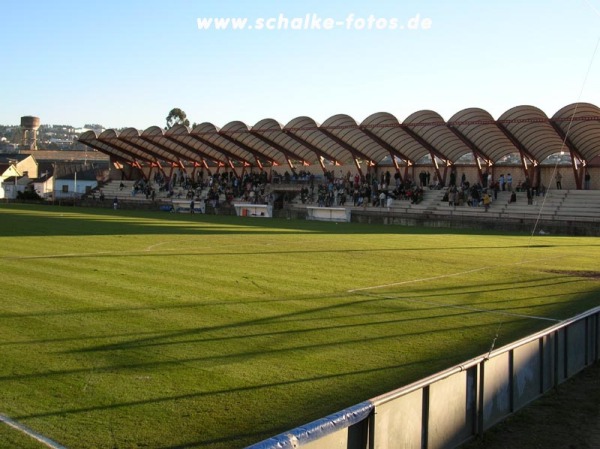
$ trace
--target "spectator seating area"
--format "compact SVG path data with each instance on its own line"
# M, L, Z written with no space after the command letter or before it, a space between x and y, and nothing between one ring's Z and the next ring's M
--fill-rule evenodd
M525 192L516 192L516 202L511 202L511 191L501 191L497 193L497 198L492 200L487 212L481 203L476 207L465 202L461 205L451 205L445 199L447 189L425 189L420 191L419 201L415 202L414 197L404 195L395 198L391 195L384 200L355 205L351 195L337 196L327 205L355 210L383 211L401 214L427 214L445 216L476 216L497 219L510 218L515 219L542 219L564 221L600 221L600 191L592 190L548 190L545 195L534 196L530 205ZM158 189L153 189L155 193L154 199L146 192L135 189L135 181L110 181L93 194L97 200L102 192L107 204L117 197L120 202L157 202L161 204L169 204L176 199L186 199L188 192L182 188L169 192ZM317 185L313 196L308 198L301 193L306 186L294 184L286 184L279 181L274 190L291 193L290 198L295 194L290 205L295 208L302 208L320 206ZM206 186L194 191L195 199L208 200L211 188ZM224 192L218 196L220 202L228 202L234 200L249 200L243 196L228 199ZM267 184L263 191L265 198L270 194L272 185Z
M533 219L537 218L564 221L595 221L600 222L600 191L590 190L549 190L545 196L534 196L531 204L529 204L525 192L516 192L516 202L511 202L511 192L505 191L498 192L497 199L493 199L487 211L481 202L476 208L466 203L454 206L445 201L446 189L441 190L424 190L421 202L415 203L408 199L393 199L384 205L372 206L345 206L355 210L380 210L392 213L407 214L420 214L424 213L442 216L487 217L491 219ZM302 207L300 200L296 199L293 207Z
M487 213L483 206L475 207L465 205L461 206L452 206L438 198L437 203L428 210L433 214L446 215L456 215L477 216L485 214L491 218L500 219L504 218L533 219L537 218L564 221L600 221L600 191L586 190L548 190L545 196L534 196L531 204L529 204L525 192L516 192L516 202L510 202L511 192L505 191L498 192L498 198L492 202Z

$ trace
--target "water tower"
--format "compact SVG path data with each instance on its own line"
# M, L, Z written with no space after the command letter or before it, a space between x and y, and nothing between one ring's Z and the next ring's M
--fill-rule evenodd
M21 144L22 148L37 150L37 131L40 126L40 118L32 116L22 116L21 121L22 137Z

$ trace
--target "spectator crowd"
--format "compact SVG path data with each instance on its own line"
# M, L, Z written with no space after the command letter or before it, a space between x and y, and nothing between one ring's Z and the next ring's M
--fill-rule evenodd
M511 173L501 174L495 181L487 171L481 175L481 181L471 184L464 173L459 178L455 169L450 172L448 187L435 175L423 169L413 180L408 176L402 177L397 170L393 175L389 170L377 172L369 171L365 174L339 171L337 176L333 169L317 176L305 170L286 170L281 174L277 170L243 173L239 175L233 169L211 174L202 169L194 171L192 175L181 169L175 169L168 178L161 172L156 172L150 180L141 179L135 182L131 191L131 196L142 195L154 201L157 195L174 199L203 200L216 208L223 203L232 204L236 201L252 204L273 204L276 188L269 188L269 184L280 185L279 190L286 192L283 185L298 187L290 189L280 197L289 201L299 192L300 203L328 207L335 206L390 207L394 200L404 200L416 205L423 200L425 190L445 190L443 200L452 206L489 207L501 191L511 191L511 202L516 201L516 192L525 192L529 204L533 204L533 197L545 194L545 186L533 186L527 178L514 185ZM121 191L125 187L121 182Z

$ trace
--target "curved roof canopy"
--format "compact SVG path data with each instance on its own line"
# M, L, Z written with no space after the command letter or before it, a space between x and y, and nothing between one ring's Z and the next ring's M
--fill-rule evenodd
M538 164L551 155L561 152L570 153L573 161L584 164L600 154L600 107L586 103L575 103L563 107L550 118L537 107L523 105L512 108L495 120L487 111L477 108L469 108L459 111L446 122L436 111L424 110L413 113L402 122L390 113L380 112L371 115L359 124L350 116L343 114L334 115L319 126L311 117L297 117L284 126L272 119L262 119L252 127L240 121L229 122L221 129L210 123L202 123L191 130L183 125L177 125L165 131L155 125L141 132L131 127L120 131L107 130L98 135L92 131L81 134L79 141L124 163L181 166L186 163L198 166L256 166L261 168L282 165L290 166L319 164L325 169L327 164L350 164L389 165L391 160L397 167L402 164L410 166L425 157L451 165L465 155L473 155L478 163L494 165L510 154L519 153L526 163Z

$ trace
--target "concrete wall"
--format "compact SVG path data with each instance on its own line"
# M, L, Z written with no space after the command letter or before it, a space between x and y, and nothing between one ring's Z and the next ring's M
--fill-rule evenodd
M496 230L503 232L531 232L532 224L537 223L535 219L520 218L512 219L506 218L495 220L483 217L453 215L432 215L422 212L412 214L391 212L384 210L352 210L351 222L370 224L378 224L443 228ZM555 221L543 219L537 221L539 227L552 234L561 235L594 236L600 236L600 229L595 222L586 222L574 220L570 221ZM284 212L282 216L286 218L303 218L301 210Z

